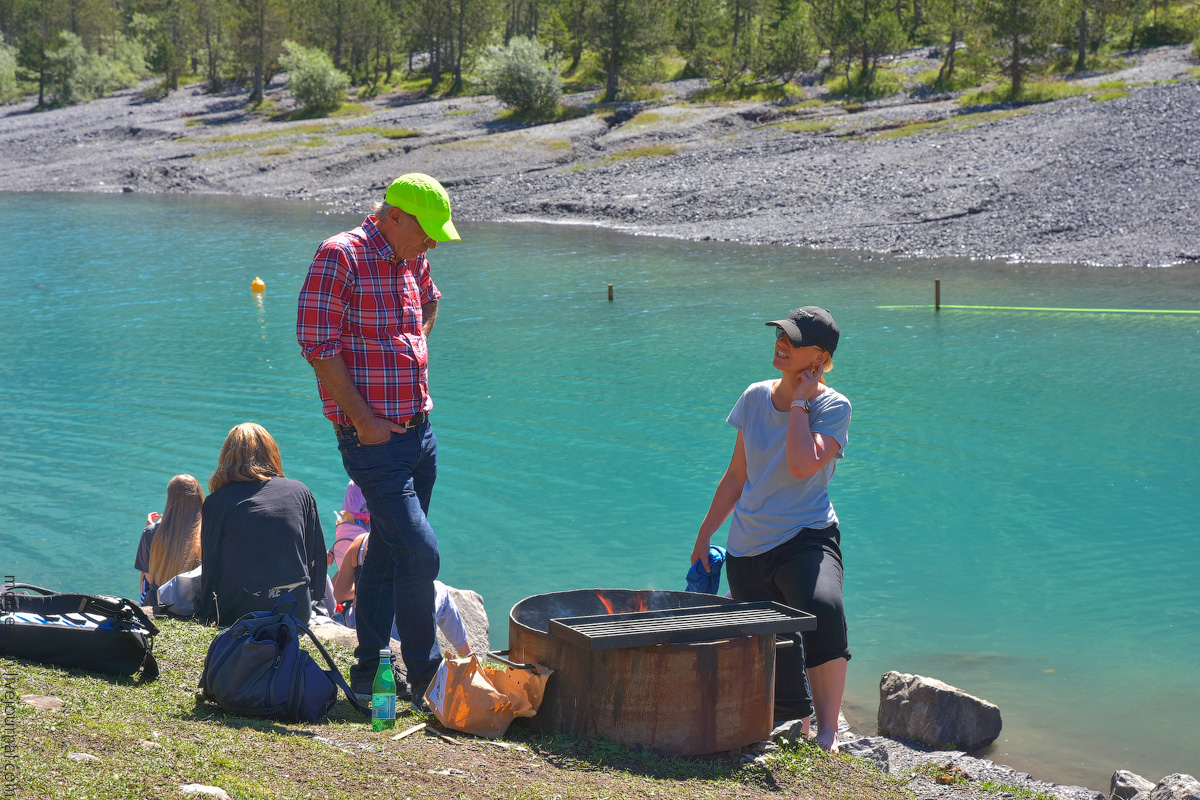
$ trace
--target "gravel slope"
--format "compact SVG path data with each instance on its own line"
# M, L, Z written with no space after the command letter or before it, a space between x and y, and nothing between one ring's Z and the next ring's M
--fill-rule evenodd
M939 256L994 257L1117 265L1164 265L1200 260L1200 90L1197 63L1185 46L1128 54L1129 69L1079 81L1097 98L1101 81L1125 80L1131 86L1128 96L1099 102L1084 96L1019 108L960 109L948 94L917 102L893 98L856 108L742 103L714 107L680 101L697 88L696 81L667 85L665 97L653 104L612 105L562 123L524 127L500 120L501 105L488 96L426 101L394 95L367 101L364 116L282 123L246 111L244 93L205 95L197 85L150 103L135 89L78 107L32 113L31 102L0 108L0 190L202 192L317 200L341 209L363 209L395 175L416 170L434 174L451 188L457 217L464 219L537 219L599 223L648 234ZM411 138L387 139L368 127L417 131ZM267 95L285 109L291 99L278 83ZM931 63L918 56L897 62L911 73ZM821 99L824 89L809 86L807 97ZM584 107L591 96L574 96L570 101ZM916 122L932 123L923 130L901 127Z

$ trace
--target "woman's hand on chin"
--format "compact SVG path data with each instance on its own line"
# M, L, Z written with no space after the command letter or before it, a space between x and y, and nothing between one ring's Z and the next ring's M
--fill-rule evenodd
M793 401L799 400L810 401L823 391L819 381L824 371L824 363L817 363L794 374L795 387L793 391Z

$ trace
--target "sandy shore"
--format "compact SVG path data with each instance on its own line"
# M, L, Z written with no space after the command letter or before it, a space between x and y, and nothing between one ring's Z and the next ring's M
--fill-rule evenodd
M1200 142L1193 127L1200 116L1200 71L1186 46L1128 54L1129 68L1079 80L1089 94L1035 106L961 110L950 95L886 99L860 107L818 102L699 104L685 100L700 86L694 81L666 85L659 101L594 108L594 95L573 95L567 101L596 112L554 124L523 126L503 121L501 104L487 96L428 101L395 93L363 102L363 115L284 123L246 111L245 93L205 94L201 86L185 87L162 101L148 102L137 89L69 109L31 112L32 102L0 107L0 191L38 191L220 193L320 201L340 210L364 210L394 175L420 170L437 176L450 188L458 220L533 219L602 224L645 234L922 255L1158 266L1200 261ZM1101 82L1126 81L1129 95L1097 102ZM934 63L908 53L895 67L912 74ZM279 111L291 102L278 81L267 94ZM809 86L805 96L820 102L825 90ZM413 133L407 138L386 138L399 128Z

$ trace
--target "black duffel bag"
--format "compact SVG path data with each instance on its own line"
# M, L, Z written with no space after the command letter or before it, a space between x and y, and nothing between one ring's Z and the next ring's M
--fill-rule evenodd
M152 653L153 639L159 630L141 608L131 600L103 595L60 593L28 584L4 584L0 614L0 655L60 666L123 676L129 676L141 671L143 680L152 681L159 676L159 667Z

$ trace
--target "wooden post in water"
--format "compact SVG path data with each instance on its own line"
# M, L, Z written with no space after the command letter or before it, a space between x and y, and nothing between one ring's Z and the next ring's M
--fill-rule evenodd
M608 299L611 303L614 298L613 288L613 284L609 282L608 287Z
M935 311L940 311L940 278L935 278Z

